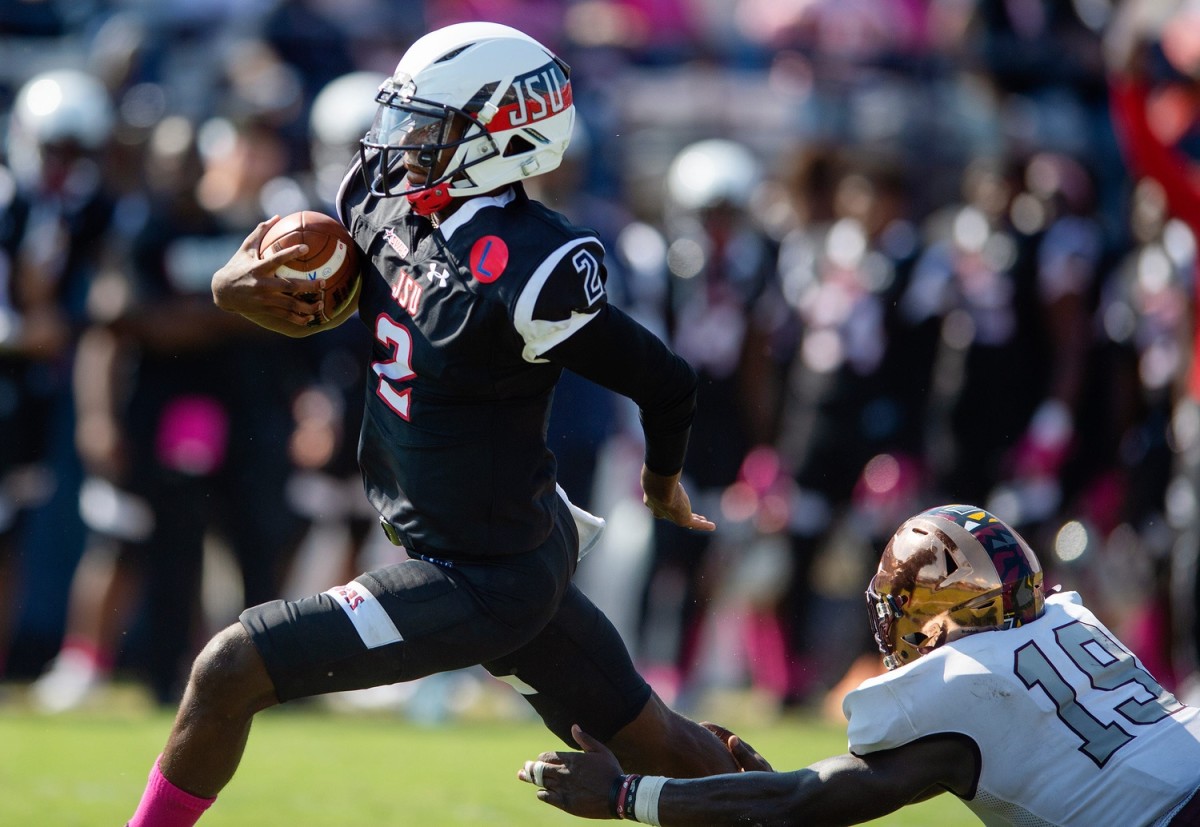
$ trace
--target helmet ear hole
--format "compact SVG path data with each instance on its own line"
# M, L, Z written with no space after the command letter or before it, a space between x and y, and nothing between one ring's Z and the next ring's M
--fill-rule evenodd
M957 571L959 567L953 556L949 551L945 551L946 569L946 574L947 576L951 575Z
M510 157L532 151L536 148L530 141L519 135L514 135L508 143L503 153L503 157Z

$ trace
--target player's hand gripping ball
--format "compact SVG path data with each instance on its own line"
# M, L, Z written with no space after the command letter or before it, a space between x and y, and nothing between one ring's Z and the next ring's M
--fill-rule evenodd
M335 316L356 296L361 282L357 248L347 229L337 220L321 212L305 210L282 217L265 235L259 244L259 256L299 244L307 244L308 252L279 266L275 272L278 277L300 282L313 282L324 280L324 311L314 323L325 323ZM309 300L316 298L316 290L300 296Z

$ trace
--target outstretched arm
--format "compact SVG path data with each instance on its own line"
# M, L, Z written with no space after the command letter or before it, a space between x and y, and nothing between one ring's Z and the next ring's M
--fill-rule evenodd
M686 780L639 780L634 806L646 822L672 827L738 825L846 825L862 823L948 790L960 796L973 795L980 762L975 745L965 736L942 733L890 750L859 756L848 754L827 758L798 771L782 773L756 771ZM517 777L532 784L540 777L539 799L572 814L592 819L613 818L613 790L620 791L620 767L606 747L575 728L575 737L585 751L581 753L544 753L521 770ZM637 800L649 792L657 801Z
M686 528L707 531L715 530L715 524L703 516L693 513L689 496L680 481L695 406L697 378L694 370L653 334L622 311L610 305L604 305L590 322L546 354L553 362L632 400L638 405L646 443L645 462L641 477L645 503L655 517L668 520Z

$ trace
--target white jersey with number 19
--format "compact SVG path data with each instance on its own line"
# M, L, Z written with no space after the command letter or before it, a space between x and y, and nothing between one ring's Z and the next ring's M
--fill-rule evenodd
M849 751L859 755L894 748L935 733L958 733L970 737L978 745L982 766L975 795L965 802L986 825L1122 825L1158 825L1200 785L1200 715L1163 688L1080 600L1079 594L1071 592L1049 596L1044 617L1021 628L968 635L903 667L864 682L846 697L843 708L849 720Z

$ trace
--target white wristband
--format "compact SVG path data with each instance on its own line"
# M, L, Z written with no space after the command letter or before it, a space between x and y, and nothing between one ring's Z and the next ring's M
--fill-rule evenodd
M659 776L646 776L641 779L638 786L634 806L634 819L640 823L660 826L658 810L659 798L662 790L668 778Z

